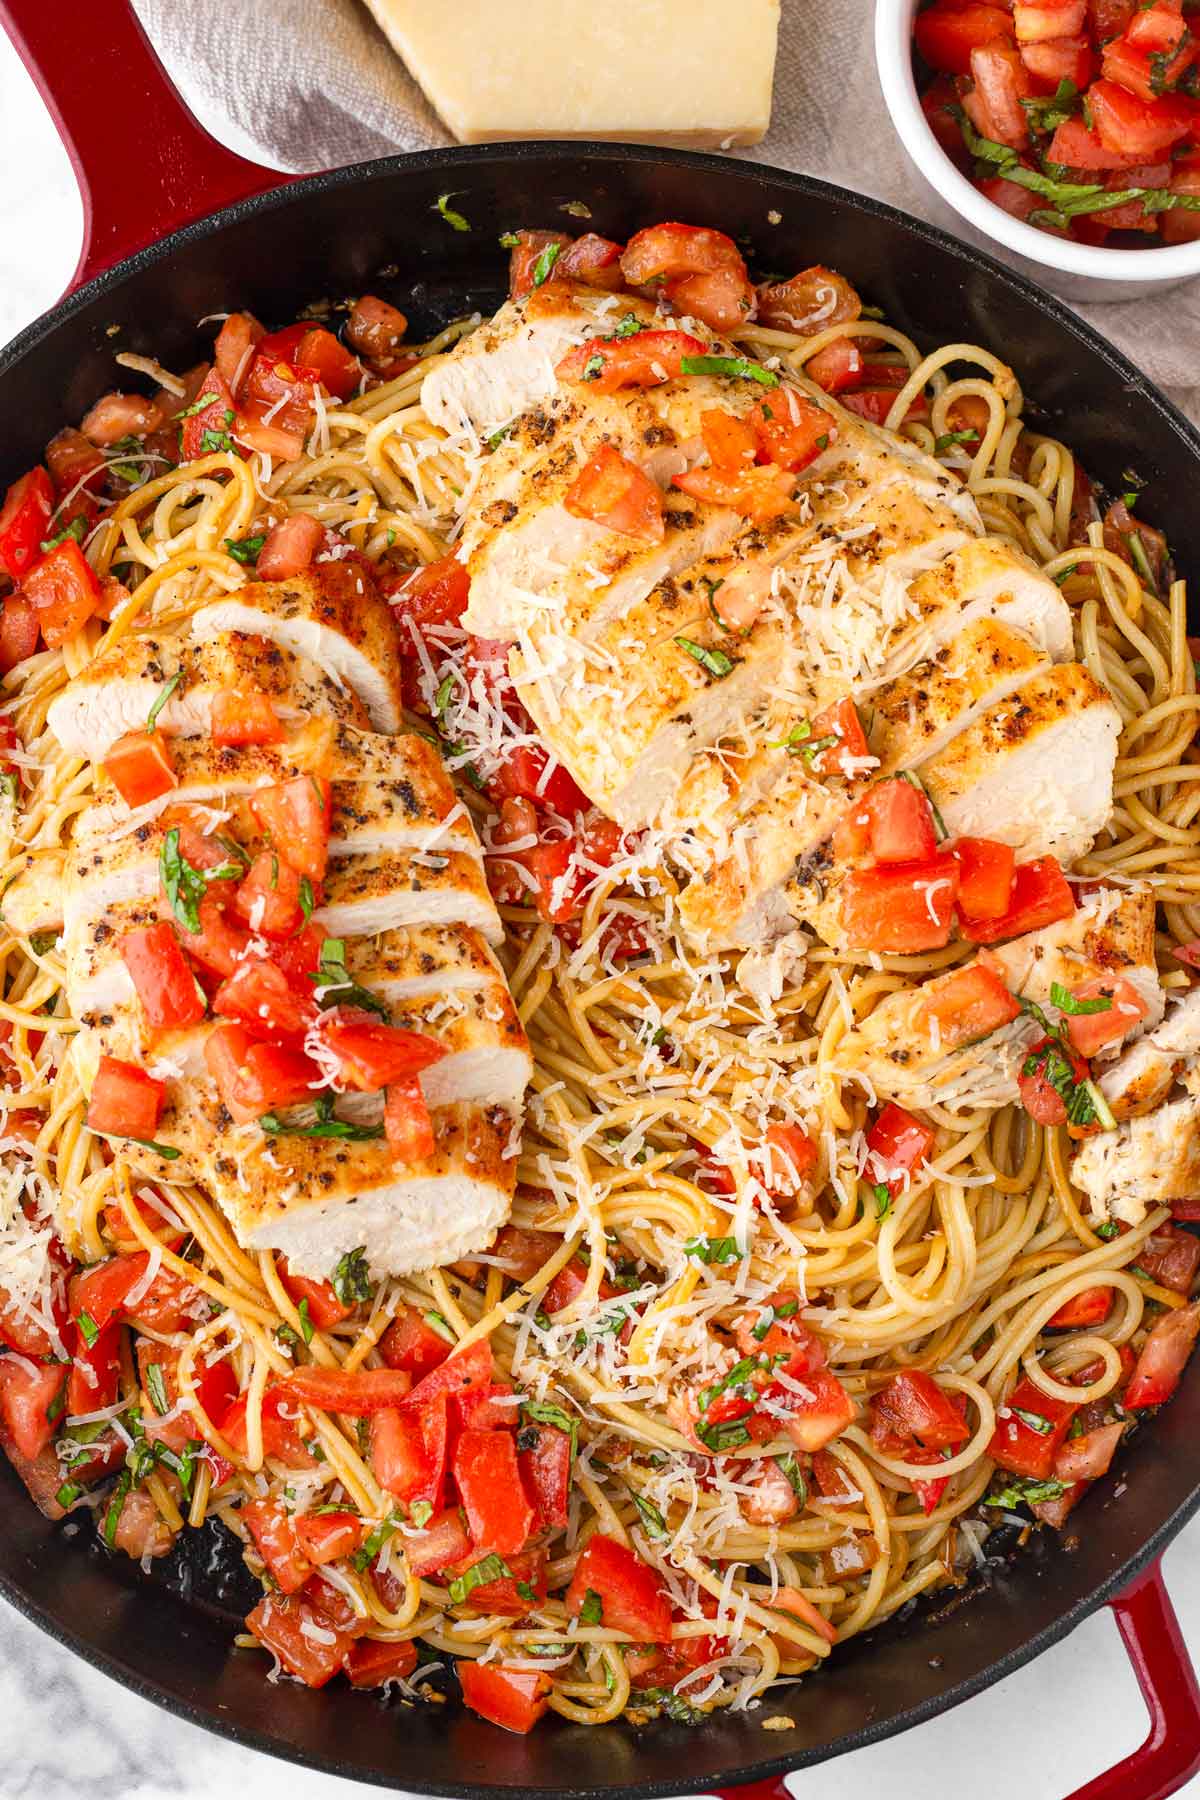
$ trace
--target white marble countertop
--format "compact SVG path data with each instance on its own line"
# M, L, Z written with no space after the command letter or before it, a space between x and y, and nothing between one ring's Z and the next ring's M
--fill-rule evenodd
M795 1783L804 1800L872 1800L968 1794L974 1800L1058 1800L1136 1747L1147 1729L1140 1697L1110 1616L1096 1616L1036 1663L923 1729L808 1772ZM348 1800L383 1791L318 1776L226 1743L168 1715L78 1661L0 1603L0 1800L212 1800L252 1781L255 1800ZM0 345L54 301L74 269L82 213L66 159L32 87L0 32L0 197ZM1200 1525L1197 1520L1167 1553L1165 1569L1187 1638L1200 1661ZM1086 1731L1065 1735L1063 1720L1086 1721ZM1186 1788L1191 1800L1200 1800L1200 1778Z

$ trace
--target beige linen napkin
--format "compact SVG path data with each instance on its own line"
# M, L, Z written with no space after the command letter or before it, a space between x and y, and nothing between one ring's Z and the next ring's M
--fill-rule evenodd
M136 0L137 11L197 116L225 143L287 170L310 171L451 142L448 133L359 0L237 0L223 6L179 5L179 0ZM871 0L784 0L772 127L761 145L732 154L823 177L887 200L918 216L926 212L924 198L880 97L874 66ZM1200 281L1154 299L1077 308L1200 422Z

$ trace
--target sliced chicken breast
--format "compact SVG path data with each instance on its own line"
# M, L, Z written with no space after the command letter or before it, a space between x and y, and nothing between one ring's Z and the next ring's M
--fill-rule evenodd
M213 699L222 691L255 689L269 696L284 721L310 717L331 717L366 730L369 717L356 695L305 657L297 656L267 638L240 632L227 632L199 641L179 635L131 636L83 670L49 706L46 722L66 752L101 761L124 734L144 729L148 715L169 683L180 677L156 718L163 735L184 739L211 733Z
M1099 1132L1082 1143L1071 1166L1071 1182L1087 1196L1093 1220L1112 1219L1133 1225L1141 1223L1150 1207L1200 1195L1200 1099L1189 1094L1160 1106L1151 1113L1130 1118L1113 1131Z
M1163 1017L1165 998L1155 960L1155 899L1151 889L1111 885L1086 895L1068 918L990 949L986 956L1011 990L1051 1010L1051 988L1057 983L1072 992L1093 981L1121 976L1133 987L1147 1010L1142 1018L1130 1021L1126 1037L1154 1029ZM1100 1053L1103 1058L1115 1055L1122 1040L1118 1039Z
M1188 1078L1200 1053L1200 987L1187 993L1168 1009L1159 1026L1124 1050L1118 1059L1099 1075L1099 1086L1118 1120L1148 1114L1168 1098L1178 1079Z
M400 654L393 616L361 562L345 560L314 564L310 570L286 581L251 583L200 608L192 620L192 637L201 644L219 633L238 632L263 637L296 656L307 659L360 700L377 732L397 732L401 725Z
M386 931L376 936L347 940L346 959L351 976L394 1005L430 997L490 988L504 974L494 953L480 932L458 926L432 926Z
M505 934L477 857L459 852L395 852L385 854L341 857L331 860L324 883L324 901L312 916L331 936L348 938L422 926L461 925L480 932L490 943L499 944Z
M1081 664L1067 663L1032 678L1012 697L987 710L980 719L922 767L922 781L952 835L987 837L1012 845L1022 861L1051 853L1068 866L1088 850L1110 816L1120 716L1108 695Z
M0 902L0 916L11 931L20 936L61 928L63 920L63 885L65 854L58 850L27 852L21 859L21 866L5 887Z

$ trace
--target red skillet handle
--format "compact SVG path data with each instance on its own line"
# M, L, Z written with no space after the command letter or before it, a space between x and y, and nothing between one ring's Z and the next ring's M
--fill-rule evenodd
M241 158L219 145L192 117L155 54L127 0L0 0L0 19L50 111L77 174L84 214L83 246L72 288L182 225L233 202L294 179Z
M1164 1583L1160 1562L1156 1560L1111 1604L1150 1716L1151 1728L1145 1742L1130 1756L1070 1795L1065 1800L1166 1800L1200 1770L1200 1686ZM715 1791L719 1800L792 1800L783 1777Z

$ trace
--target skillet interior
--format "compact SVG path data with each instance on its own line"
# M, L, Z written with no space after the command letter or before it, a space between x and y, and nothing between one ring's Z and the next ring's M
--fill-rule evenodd
M717 224L741 240L759 274L788 272L818 260L839 268L923 346L960 340L984 344L1012 363L1050 428L1072 445L1092 475L1117 488L1130 468L1148 482L1144 516L1167 532L1181 569L1200 572L1200 438L1130 365L1054 301L980 254L883 206L803 178L716 158L618 146L540 145L428 153L317 178L184 231L93 284L27 331L0 358L0 481L10 481L40 455L47 438L114 384L113 350L126 347L183 367L199 359L211 336L194 325L205 314L247 305L272 325L287 321L312 300L371 288L398 303L421 332L502 297L501 231L523 224L578 229L563 205L583 201L591 210L590 228L618 238L662 217ZM1111 1478L1078 1509L1077 1549L1046 1542L989 1572L988 1583L933 1630L892 1627L845 1650L830 1669L782 1692L755 1715L723 1716L697 1732L673 1725L595 1731L553 1720L524 1740L502 1733L455 1707L415 1712L339 1687L318 1693L265 1682L262 1658L228 1651L240 1571L206 1539L146 1581L134 1566L95 1551L76 1522L53 1528L32 1509L7 1465L1 1469L0 1592L61 1640L140 1692L215 1730L334 1773L428 1793L674 1794L811 1763L914 1724L995 1680L1066 1633L1172 1536L1200 1503L1189 1461L1200 1427L1200 1384L1194 1376L1156 1424L1136 1437ZM475 229L455 232L435 209L446 190ZM796 1730L763 1734L761 1719L788 1714Z

